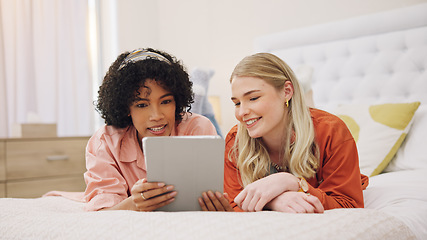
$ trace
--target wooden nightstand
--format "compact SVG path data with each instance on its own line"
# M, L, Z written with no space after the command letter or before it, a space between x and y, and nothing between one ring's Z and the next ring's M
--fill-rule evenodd
M84 181L83 174L86 170L85 165L85 147L90 137L53 137L51 138L18 138L0 139L0 197L29 198L40 197L47 192L52 190L69 191L84 191L86 186Z

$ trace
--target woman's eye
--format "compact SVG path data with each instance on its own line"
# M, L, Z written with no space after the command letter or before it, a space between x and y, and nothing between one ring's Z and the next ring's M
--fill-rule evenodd
M166 100L162 101L162 104L168 104L172 102L172 100Z
M238 106L240 106L240 102L237 102L233 104L237 107Z
M148 104L144 103L140 103L142 104L137 104L138 109L139 108L143 108L148 106Z
M249 101L254 101L260 98L258 97L254 97L249 99L251 100Z

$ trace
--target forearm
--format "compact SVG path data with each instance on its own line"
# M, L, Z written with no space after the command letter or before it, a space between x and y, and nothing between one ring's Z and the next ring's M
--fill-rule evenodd
M355 199L349 196L335 194L333 193L329 195L324 192L323 190L315 188L310 187L309 191L307 192L312 195L317 197L321 202L325 209L326 210L328 210L338 208L355 208L364 207L359 205Z
M131 210L135 211L137 210L135 205L131 197L126 198L126 199L119 203L114 206L100 209L101 210Z

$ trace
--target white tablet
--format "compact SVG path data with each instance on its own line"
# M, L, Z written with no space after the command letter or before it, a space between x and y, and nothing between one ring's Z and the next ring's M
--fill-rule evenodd
M200 211L201 209L198 200L202 192L209 190L223 192L224 166L224 154L225 142L220 136L174 136L172 137L147 137L143 139L143 149L147 171L147 180L150 182L163 182L167 184L174 185L175 189L178 193L174 202L157 210L162 211Z

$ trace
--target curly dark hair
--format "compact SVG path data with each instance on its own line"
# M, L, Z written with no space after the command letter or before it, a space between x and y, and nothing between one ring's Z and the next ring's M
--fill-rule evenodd
M164 52L150 48L146 48L147 51L157 53L165 57L169 62L159 60L155 58L148 57L147 59L127 63L122 65L123 61L131 52L125 52L119 55L115 61L110 67L106 74L98 92L98 98L96 103L96 109L104 120L107 125L111 125L120 128L124 128L133 124L129 114L131 105L139 94L138 90L144 85L147 79L153 79L161 86L173 94L176 104L175 116L176 124L179 124L182 120L184 113L190 111L191 105L194 101L194 94L192 90L192 83L189 79L189 76L183 64L174 57Z

